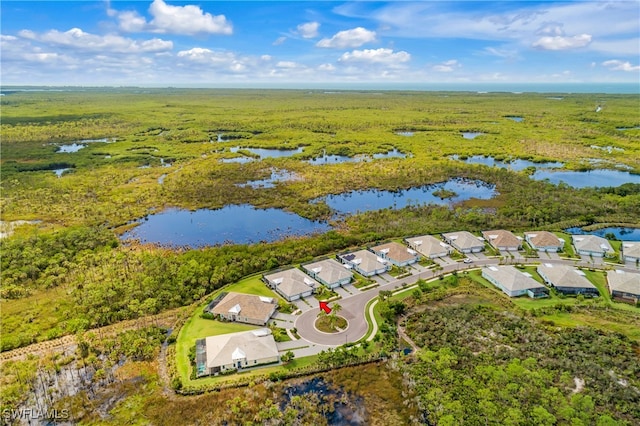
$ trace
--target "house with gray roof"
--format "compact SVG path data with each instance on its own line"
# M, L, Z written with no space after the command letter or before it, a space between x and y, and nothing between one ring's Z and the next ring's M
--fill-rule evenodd
M482 234L486 241L496 249L502 251L517 251L522 248L522 242L520 238L519 238L509 231L505 230L493 230L491 231L483 231Z
M612 256L615 253L609 241L604 238L594 235L573 235L572 239L575 250L579 255L598 257Z
M447 256L453 252L453 248L448 244L430 235L424 235L422 236L414 237L405 239L405 241L409 247L424 256L431 259L444 257Z
M315 289L319 286L318 282L297 268L292 268L264 275L263 279L268 286L274 290L289 302L313 295Z
M485 247L485 244L483 240L467 231L461 231L457 232L451 232L442 234L444 241L449 244L462 253L474 253L483 251Z
M543 285L532 278L530 274L522 272L512 266L489 266L482 269L482 277L494 285L510 297L514 297L526 295L532 298L548 297L548 289Z
M214 375L228 371L239 370L279 362L279 354L275 341L268 327L249 331L207 337L196 341L196 376Z
M387 260L396 266L401 267L409 265L419 261L420 257L416 251L397 242L388 243L372 247L370 249L373 253L383 259Z
M617 298L629 301L637 304L640 300L640 272L630 272L621 270L607 271L607 279L610 293L613 298Z
M353 274L349 268L334 259L326 259L302 265L302 267L308 275L315 279L322 284L331 289L349 284L353 278Z
M275 312L278 305L273 298L232 292L229 292L208 311L214 315L224 320L264 326Z
M530 232L525 232L525 239L534 250L545 252L557 252L562 251L565 241L549 231L532 231Z
M624 262L633 262L637 263L640 262L640 242L623 241L621 245L621 260Z
M581 294L589 296L599 296L598 290L586 277L584 272L569 265L544 263L537 267L537 272L547 284L553 287L560 293L568 295L576 295Z
M368 250L361 250L356 252L339 255L338 257L340 261L352 268L357 272L366 277L384 273L391 269L391 264L386 260Z

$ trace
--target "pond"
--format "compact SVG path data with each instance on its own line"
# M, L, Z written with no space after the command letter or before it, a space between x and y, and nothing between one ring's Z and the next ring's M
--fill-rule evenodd
M544 162L538 163L527 160L518 159L510 160L497 160L493 157L487 156L487 157L479 155L469 157L463 160L461 160L457 154L449 157L454 160L463 161L468 164L480 164L493 167L507 168L516 171L521 171L529 167L533 167L543 169L561 168L564 164L560 162Z
M59 178L68 170L70 170L70 168L62 168L58 169L54 169L53 171L58 178Z
M87 139L75 141L73 143L59 146L56 152L61 153L72 153L77 152L81 149L85 148L87 143L111 143L116 141L116 138L102 138L100 139Z
M478 132L462 132L462 135L464 139L470 139L470 140L474 139L479 136L483 135L486 133Z
M489 199L497 195L495 186L479 180L471 180L456 178L445 182L398 191L376 190L353 191L341 194L328 196L323 198L329 207L341 214L353 214L361 212L391 208L403 208L409 205L435 204L442 205L450 205L474 198L479 199ZM448 194L452 195L444 199L437 195Z
M406 158L408 155L403 153L396 148L395 148L385 153L378 153L371 156L360 154L353 156L353 157L341 155L330 155L324 154L320 157L317 157L307 161L310 165L319 165L332 164L365 162L373 159L400 158Z
M259 209L247 204L227 206L218 210L204 209L193 211L174 208L150 215L143 220L139 221L139 225L121 236L123 240L138 239L143 243L152 243L174 247L181 246L200 247L224 244L249 244L263 241L272 242L292 236L309 235L328 231L332 228L326 222L312 221L279 209Z
M255 148L248 148L237 146L238 147L233 147L229 150L234 153L240 150L247 151L259 156L260 159L267 158L274 158L289 157L303 152L303 146L296 149L277 149Z
M236 163L243 164L248 163L255 160L253 158L244 156L239 156L241 157L237 157L221 159L220 162L225 163Z
M640 129L640 126L637 126L633 127L620 127L616 128L616 130L621 131L636 130Z
M408 137L414 136L414 132L410 131L400 131L395 133L398 135Z
M157 180L158 184L162 185L167 176L167 174L162 174Z
M523 117L517 116L505 116L505 118L509 119L516 122L521 122L525 119Z
M295 173L284 170L272 170L270 178L265 179L249 181L245 183L241 184L236 184L236 186L241 187L250 187L255 189L259 189L274 188L276 183L294 180L297 179L297 175Z
M557 184L563 182L575 188L598 187L616 187L626 183L636 183L640 184L640 175L631 173L627 171L599 169L588 171L568 171L560 170L556 171L548 170L538 170L533 174L532 178L538 180L544 180L548 179L551 183Z
M395 158L405 158L408 156L407 155L401 152L396 148L385 153L378 153L373 155L373 159Z
M625 241L640 241L640 228L618 227L608 227L590 231L586 231L579 227L573 227L565 230L568 234L581 235L586 234L591 235L595 235L603 237L608 234L613 234L618 240Z

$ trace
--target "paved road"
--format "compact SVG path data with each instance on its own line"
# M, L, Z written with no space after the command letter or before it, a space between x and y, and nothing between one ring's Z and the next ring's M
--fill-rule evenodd
M344 317L350 325L343 332L327 334L316 330L314 324L320 309L313 308L306 311L297 317L295 323L298 333L302 339L312 344L328 346L337 346L356 341L364 337L368 329L368 325L365 319L365 308L368 302L378 296L379 291L401 288L403 284L412 285L420 278L426 280L455 271L461 271L482 266L504 264L515 264L519 261L526 262L524 258L511 261L511 259L502 260L495 258L478 259L469 265L461 262L444 266L440 271L427 270L401 279L388 282L380 281L381 285L372 289L349 296L338 301L342 308L339 315ZM594 267L593 262L583 260L543 259L528 259L530 263L537 262L556 264L565 264L583 267ZM638 268L615 265L615 268L631 272L638 272ZM314 304L319 303L309 297L309 303Z

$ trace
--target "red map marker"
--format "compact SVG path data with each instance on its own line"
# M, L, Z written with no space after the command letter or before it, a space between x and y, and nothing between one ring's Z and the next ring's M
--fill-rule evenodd
M328 314L330 313L332 309L328 306L327 302L321 301L320 300L319 305L320 309L324 311L327 315Z

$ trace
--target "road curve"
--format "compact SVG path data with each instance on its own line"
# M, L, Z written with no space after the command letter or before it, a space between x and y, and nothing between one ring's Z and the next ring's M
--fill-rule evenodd
M368 326L365 315L366 304L377 296L379 292L385 290L393 290L403 286L413 284L419 279L427 280L441 275L483 266L504 264L535 263L565 264L578 267L595 267L600 269L603 265L595 265L586 261L555 259L541 259L537 258L527 259L522 258L512 262L502 262L498 258L477 260L472 264L458 263L444 266L440 271L429 270L397 280L339 300L341 307L340 316L344 317L349 323L348 328L344 331L330 334L318 331L315 327L315 321L320 309L311 309L299 315L295 322L295 326L300 337L309 342L320 345L331 346L339 346L349 342L354 342L363 338L367 332ZM637 270L619 265L614 268L636 273Z

